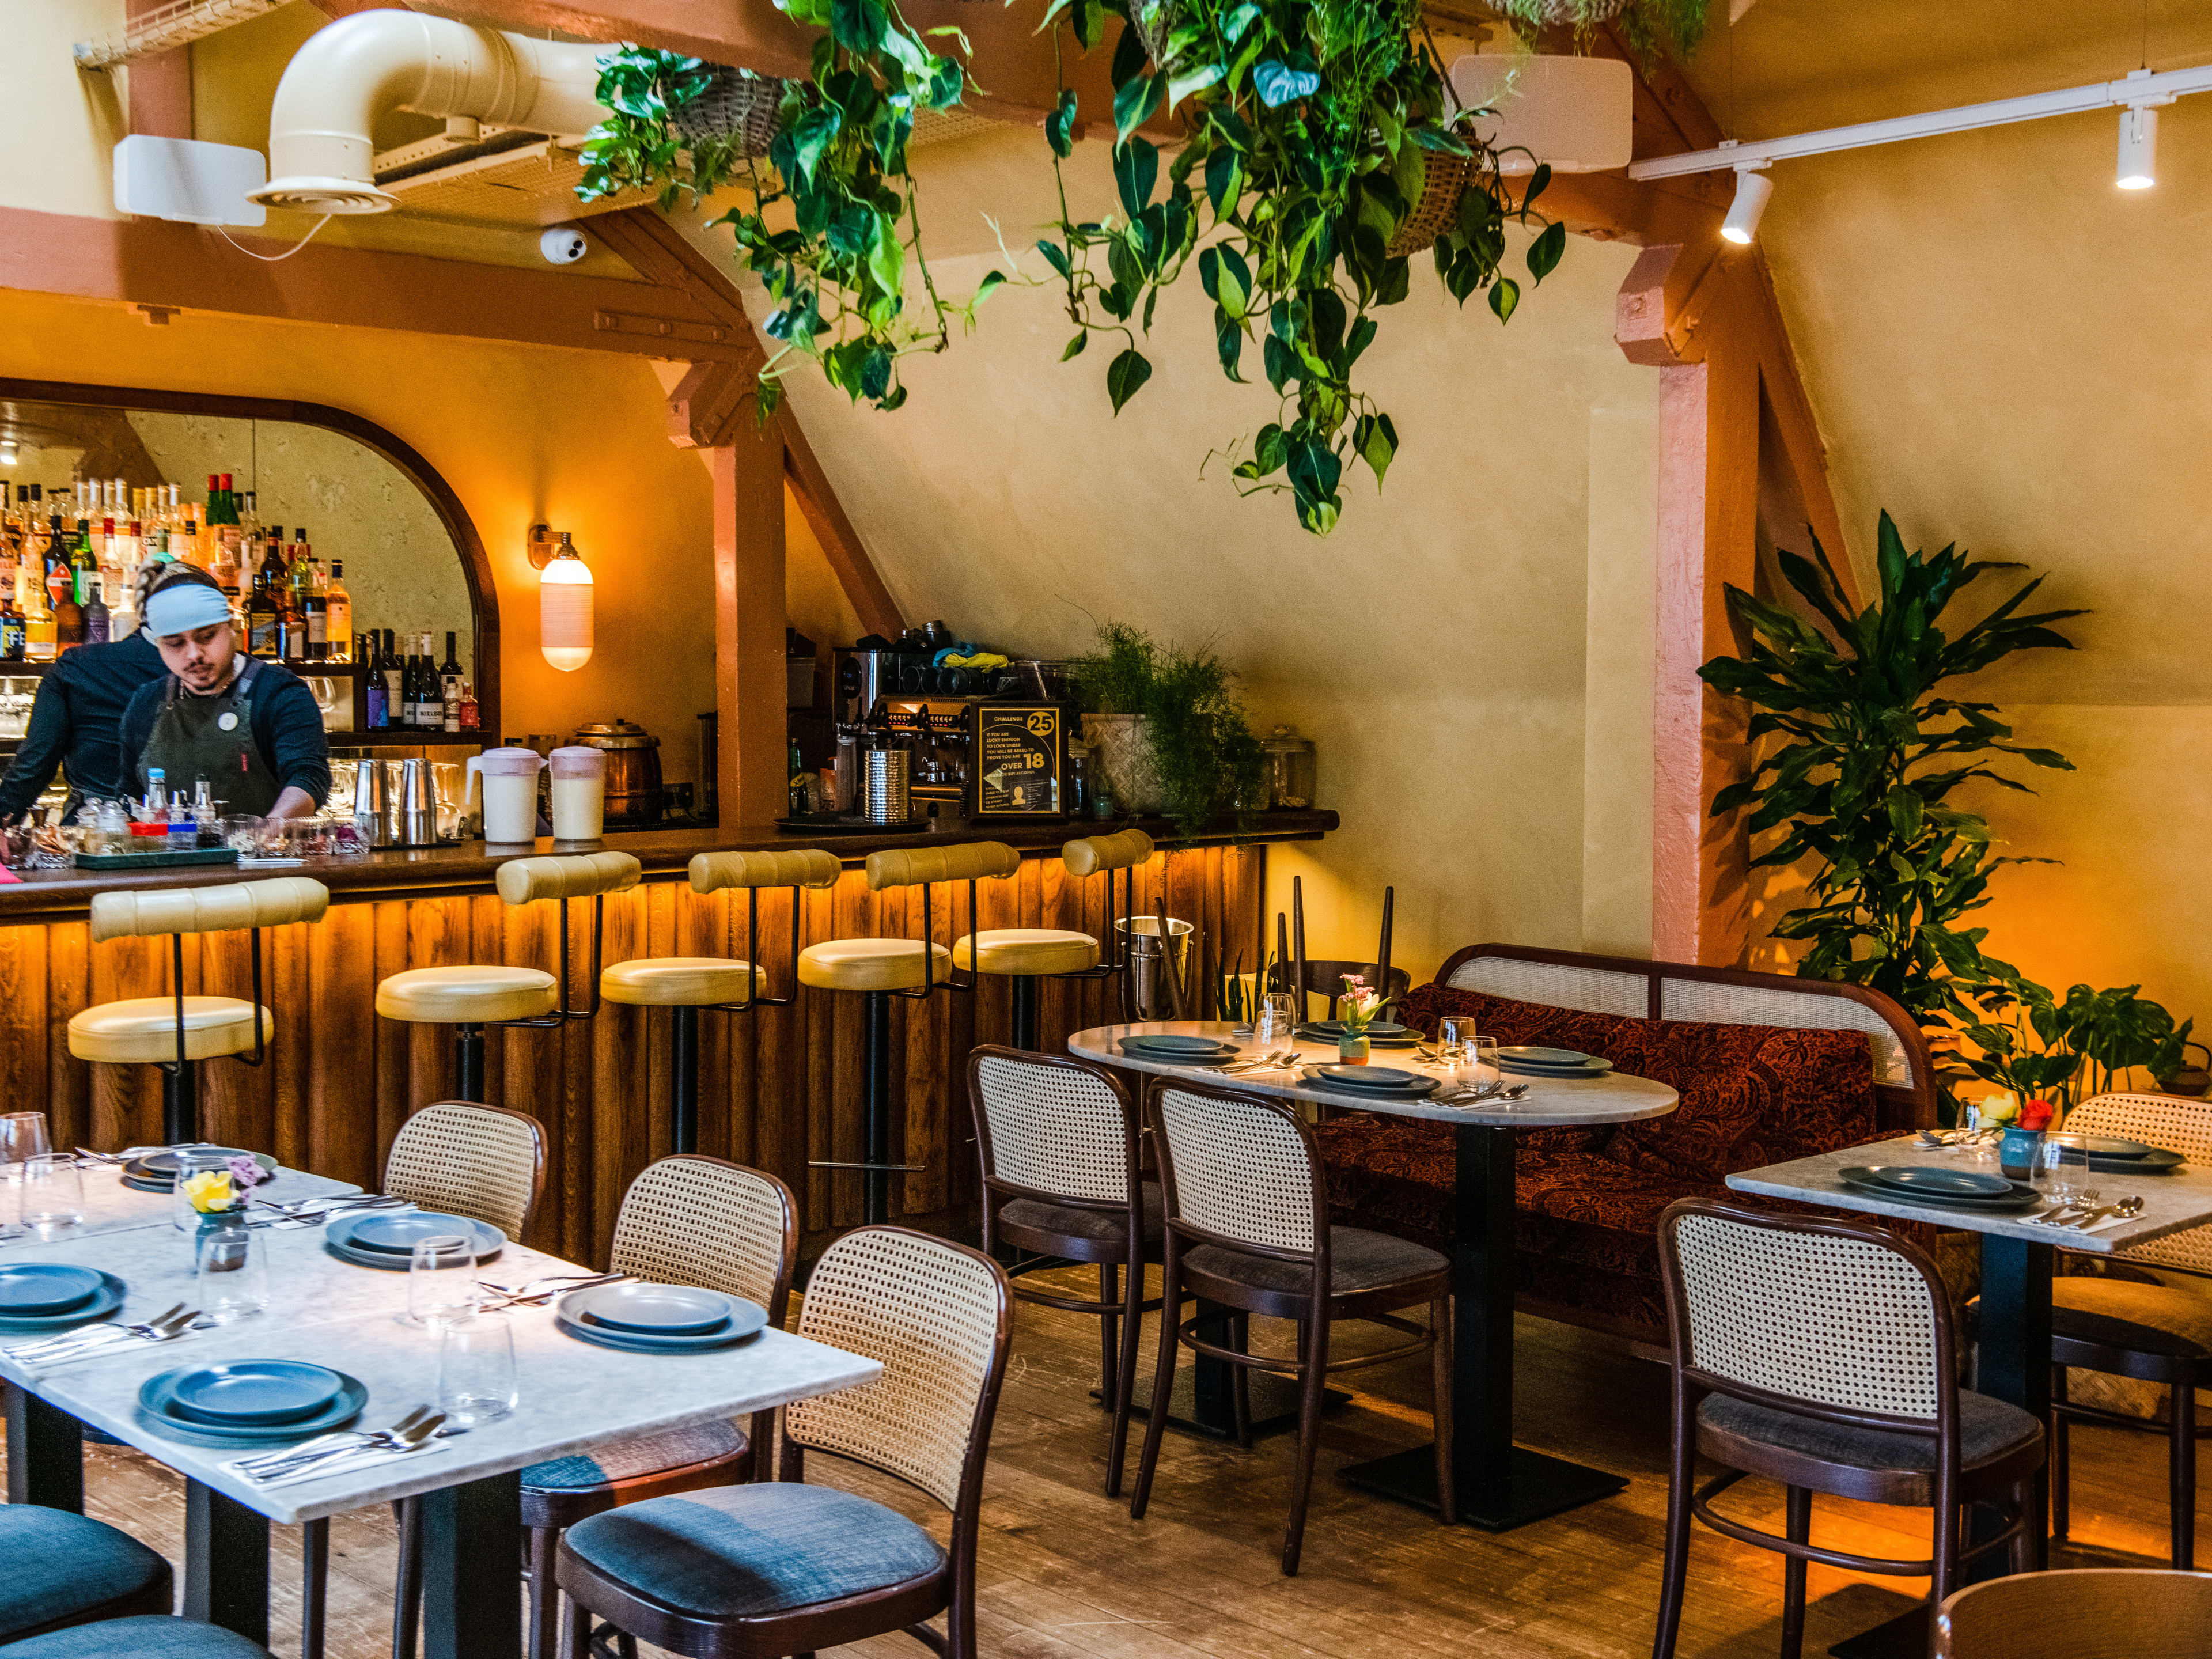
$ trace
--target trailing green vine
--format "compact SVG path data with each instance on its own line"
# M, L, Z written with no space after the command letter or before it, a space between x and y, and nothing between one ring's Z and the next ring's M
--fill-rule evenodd
M776 83L677 54L624 46L604 59L597 95L615 114L590 135L579 195L587 201L629 189L653 189L664 211L685 194L702 199L726 184L742 185L748 199L713 222L731 226L744 266L760 276L774 307L763 329L781 344L760 371L759 412L764 420L781 402L781 379L802 359L815 362L832 385L886 411L898 408L908 397L897 368L902 356L945 349L954 319L972 325L974 308L1004 279L994 272L965 304L949 304L939 294L928 268L908 151L916 114L958 104L966 79L959 61L933 52L890 0L775 0L793 21L825 29L815 43L809 80ZM749 141L745 134L686 141L684 119L729 77L780 91L769 142ZM923 286L920 316L905 289L909 253ZM964 56L966 39L949 26L927 33L953 38Z
M1352 382L1356 367L1378 331L1372 312L1405 301L1411 283L1407 238L1424 203L1445 209L1432 244L1437 274L1457 301L1485 289L1501 323L1511 318L1522 289L1501 271L1508 218L1525 222L1550 173L1537 166L1516 200L1495 149L1467 135L1435 56L1421 41L1419 0L1053 0L1046 22L1085 51L1103 43L1109 13L1123 20L1112 64L1115 180L1123 217L1074 222L1061 176L1058 238L1036 244L1065 286L1067 313L1077 326L1062 361L1081 355L1101 332L1122 343L1107 367L1107 387L1116 415L1152 375L1143 347L1159 295L1194 260L1213 314L1218 367L1228 380L1243 384L1247 346L1258 339L1261 372L1279 398L1279 417L1262 427L1233 471L1241 494L1288 490L1303 527L1327 534L1342 513L1342 471L1356 458L1382 483L1400 445L1391 416ZM1045 127L1057 174L1070 155L1085 112L1065 86ZM1565 246L1564 226L1543 228L1525 256L1530 278L1539 282L1556 266ZM1188 137L1163 169L1160 150L1138 131L1161 113L1180 114Z
M1494 7L1525 39L1542 26L1572 25L1579 40L1587 38L1600 24L1619 18L1622 39L1648 64L1658 55L1663 45L1686 58L1695 49L1706 32L1710 0L1493 0Z

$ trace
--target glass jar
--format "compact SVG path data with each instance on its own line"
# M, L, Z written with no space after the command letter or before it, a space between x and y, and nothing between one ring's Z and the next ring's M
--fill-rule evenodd
M1265 806L1271 810L1305 810L1314 804L1316 769L1315 747L1312 740L1299 737L1291 726L1282 724L1260 742L1267 763L1267 788Z

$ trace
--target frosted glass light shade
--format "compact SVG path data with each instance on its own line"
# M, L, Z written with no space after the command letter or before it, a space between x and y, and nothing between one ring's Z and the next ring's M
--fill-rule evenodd
M572 550L564 550L550 561L541 573L541 652L550 665L558 670L571 672L586 664L593 652L593 580L588 566Z

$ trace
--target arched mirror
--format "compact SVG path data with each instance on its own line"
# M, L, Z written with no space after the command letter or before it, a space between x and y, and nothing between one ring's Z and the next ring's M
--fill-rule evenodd
M18 565L9 596L21 606L27 581L40 580L48 521L88 520L97 546L106 519L118 520L116 561L104 571L110 599L125 566L155 539L209 516L210 476L229 487L212 515L222 520L204 540L237 550L217 555L219 574L239 584L243 611L281 526L280 572L306 567L325 596L318 629L305 617L280 640L281 658L316 690L335 753L474 748L499 731L497 604L484 548L457 496L421 457L389 431L341 410L313 404L0 378L0 482L7 485L6 561ZM402 655L427 638L434 665L458 666L476 720L459 732L407 720L368 690L386 635ZM13 751L53 643L51 622L42 641L34 631L23 655L0 659L0 749ZM304 542L312 560L292 555Z

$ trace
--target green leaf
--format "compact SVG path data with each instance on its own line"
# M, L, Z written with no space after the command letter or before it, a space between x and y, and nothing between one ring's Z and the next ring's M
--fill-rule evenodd
M1115 92L1115 106L1117 142L1126 141L1130 133L1146 121L1160 108L1165 82L1156 75L1128 82Z
M1241 324L1217 309L1217 353L1224 376L1233 382L1243 383L1240 370L1242 348L1245 337Z
M1399 445L1394 426L1387 414L1361 416L1355 424L1353 443L1356 451L1375 473L1379 489Z
M1005 274L995 270L985 275L969 303L971 307L981 305L1006 283L1007 278Z
M1073 154L1074 140L1073 132L1078 110L1078 96L1072 89L1063 89L1060 94L1056 107L1046 116L1044 128L1048 144L1055 155L1065 159Z
M1060 361L1064 362L1071 360L1083 352L1087 347L1089 334L1086 330L1076 333L1068 343L1063 352Z
M1134 349L1123 349L1109 367L1108 385L1115 415L1131 399L1150 379L1152 370L1148 360Z
M1135 27L1125 22L1111 63L1110 78L1118 93L1142 74L1149 59L1142 37Z
M1253 72L1253 87L1264 105L1271 108L1314 95L1321 88L1321 76L1310 68L1295 68L1277 58L1268 58L1259 63Z
M1058 245L1045 240L1041 240L1035 245L1046 259L1063 278L1070 277L1072 270L1069 256Z
M1217 61L1179 70L1170 76L1166 100L1168 109L1172 111L1176 105L1193 94L1222 81L1226 72L1223 65Z
M1423 125L1407 127L1406 135L1417 145L1425 150L1465 157L1474 153L1468 145L1455 133L1443 128Z
M833 39L848 51L863 56L872 52L884 43L887 22L879 0L830 0L830 24Z
M1126 213L1133 219L1150 204L1158 171L1158 149L1146 140L1135 138L1118 147L1114 154L1114 173L1116 189Z
M1218 220L1233 210L1242 193L1243 179L1242 159L1236 149L1224 145L1214 149L1206 158L1205 177L1207 197Z
M1546 228L1530 245L1526 256L1527 266L1534 280L1540 283L1556 268L1565 251L1567 229L1564 222L1555 222Z
M1489 305L1502 323L1508 322L1517 305L1519 298L1519 287L1512 279L1499 276L1490 289Z

